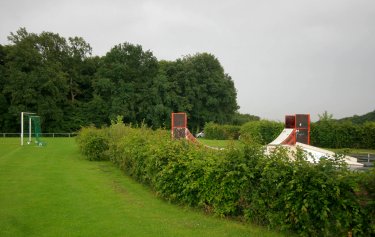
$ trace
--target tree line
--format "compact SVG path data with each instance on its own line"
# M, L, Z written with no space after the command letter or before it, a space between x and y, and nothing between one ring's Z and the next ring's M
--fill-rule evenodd
M343 119L339 119L336 121L345 122L350 122L354 124L359 124L359 125L363 124L367 122L375 122L375 109L374 111L367 113L363 115L355 115L351 117L341 118Z
M145 50L139 45L124 43L115 46L104 56L92 56L92 47L82 37L71 37L67 39L53 32L29 33L25 28L21 28L15 33L11 33L8 37L10 44L0 46L0 132L18 132L20 120L19 115L21 111L35 112L41 116L43 132L70 132L91 124L98 126L107 125L119 115L123 117L125 123L132 124L144 123L152 127L170 127L170 112L187 112L191 129L200 130L206 122L213 121L219 123L240 123L254 117L250 115L242 115L237 112L239 107L236 100L237 94L232 78L224 70L218 59L214 55L207 53L200 53L185 56L174 61L158 60L151 51Z

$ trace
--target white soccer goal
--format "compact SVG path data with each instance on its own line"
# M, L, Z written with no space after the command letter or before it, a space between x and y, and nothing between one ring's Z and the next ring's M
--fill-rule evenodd
M24 117L27 116L28 120L28 129L27 136L28 134L28 139L27 143L29 144L31 143L32 135L32 122L30 114L31 115L35 115L35 113L27 112L21 112L21 131L20 136L21 146L25 145L24 144Z

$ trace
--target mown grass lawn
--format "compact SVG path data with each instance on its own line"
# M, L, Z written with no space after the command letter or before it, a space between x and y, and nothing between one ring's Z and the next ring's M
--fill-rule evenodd
M25 146L21 148L17 139L0 139L0 236L107 236L111 237L120 236L285 236L282 234L268 231L262 228L235 221L222 219L204 215L199 211L166 203L158 198L149 190L126 176L109 162L87 162L78 152L78 148L73 138L56 138L47 139L47 147Z
M209 146L213 147L224 148L228 146L234 145L235 146L241 146L241 142L238 140L214 140L202 138L198 138L198 141L203 144Z
M344 152L352 154L367 155L367 154L374 155L375 155L375 150L373 149L362 149L346 148L337 149L331 148L327 148L330 150L334 152Z

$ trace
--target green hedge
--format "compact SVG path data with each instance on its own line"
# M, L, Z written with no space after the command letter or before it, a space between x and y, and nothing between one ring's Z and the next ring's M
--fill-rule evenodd
M301 236L346 236L349 231L353 232L354 236L370 236L375 234L375 218L374 189L375 171L364 173L353 172L347 169L338 156L335 160L323 160L315 165L307 162L302 152L298 151L295 155L295 161L291 162L286 151L281 149L270 155L264 155L262 148L254 143L248 143L238 147L230 147L222 151L212 150L192 144L184 140L175 141L171 140L169 132L162 130L153 131L144 127L135 129L118 124L108 128L109 141L108 152L111 161L136 180L149 186L160 196L172 202L182 203L201 208L208 212L221 216L229 216L238 217L276 229L292 231ZM90 143L80 142L84 145Z
M241 126L231 125L223 125L217 124L212 122L206 123L204 130L206 138L209 139L224 140L233 139L237 139L241 136L241 139L250 140L257 143L262 144L267 144L275 139L283 129L283 124L278 122L263 120L259 121L254 121L248 122Z
M245 139L254 142L265 145L273 141L280 133L283 129L284 126L283 123L265 120L261 120L259 121L252 121L242 125L240 132L241 136L241 139Z
M339 122L331 120L321 121L311 124L311 144L321 147L336 148L356 148L375 149L375 122L369 122L364 124L358 125L353 124L350 122Z
M332 120L328 120L311 123L311 144L318 147L335 148L354 148L375 149L375 122L368 122L364 124L353 124L350 122L340 122ZM258 121L251 121L241 126L231 125L221 125L211 122L207 123L204 130L205 132L206 138L222 140L235 139L239 138L252 141L264 145L273 141L280 133L284 127L283 123L265 120Z
M205 136L207 139L224 140L234 139L238 139L238 138L240 134L240 126L232 125L222 125L211 122L207 123L206 123L204 128Z
M77 141L79 145L81 152L85 155L88 160L93 160L97 161L102 160L108 160L109 158L107 154L109 147L109 138L105 129L98 129L94 127L87 127L81 129L76 138Z

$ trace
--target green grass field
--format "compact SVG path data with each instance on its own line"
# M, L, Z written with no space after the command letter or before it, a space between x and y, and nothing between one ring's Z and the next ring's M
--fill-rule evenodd
M224 148L231 145L237 146L241 146L241 142L238 140L214 140L202 138L198 138L198 141L203 144L209 146L215 147Z
M21 148L17 139L9 139L0 138L0 236L111 236L256 236L284 236L283 234L272 232L252 225L205 215L200 211L195 210L170 204L158 198L149 190L126 176L109 162L89 162L80 155L74 139L68 138L55 138L46 139L48 145L44 147L26 146Z
M373 149L356 149L352 148L342 149L336 149L330 148L328 149L334 152L347 152L351 154L356 154L365 155L369 154L371 155L375 155L375 150Z

